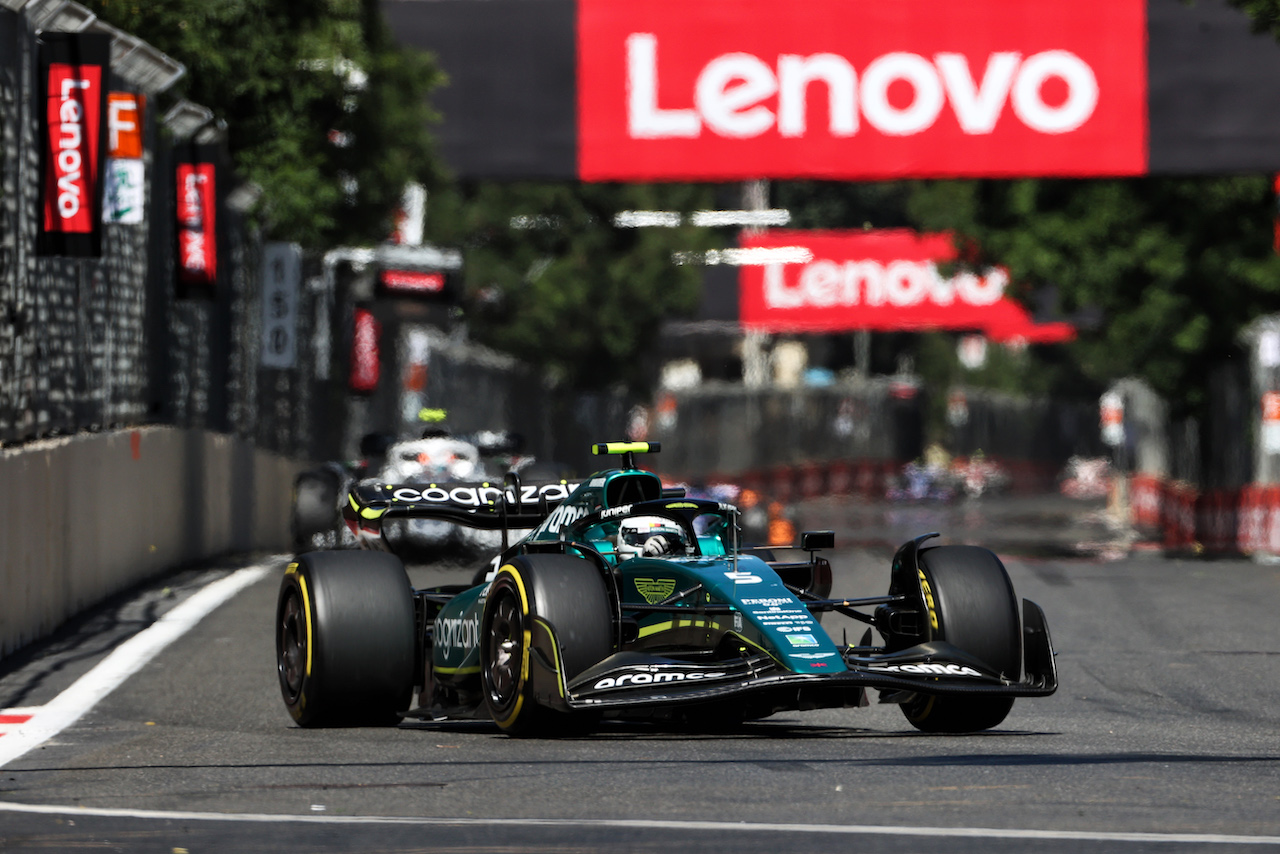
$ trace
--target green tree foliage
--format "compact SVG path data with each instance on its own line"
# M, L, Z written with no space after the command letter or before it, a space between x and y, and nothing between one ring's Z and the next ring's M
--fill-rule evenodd
M954 230L975 251L969 261L1006 265L1027 302L1035 292L1056 294L1060 311L1070 318L1098 317L1097 324L1085 324L1069 351L1084 377L1100 383L1123 376L1140 376L1184 414L1204 406L1209 373L1216 363L1241 356L1239 334L1252 319L1280 310L1280 260L1272 249L1274 200L1267 176L1202 179L1058 180L931 182L918 184L910 202L911 216L923 230Z
M1245 12L1253 22L1253 29L1257 32L1268 32L1280 41L1280 0L1228 0L1229 4Z
M441 78L427 55L400 47L389 35L373 0L86 0L85 5L107 22L141 38L184 64L189 72L164 98L184 97L209 108L226 123L228 148L239 177L263 188L257 213L273 238L297 241L312 248L383 240L389 232L392 216L407 180L436 184L440 177L430 146L428 92Z
M694 210L709 207L715 194L706 187L695 186L477 182L461 186L456 193L433 197L427 231L434 240L463 245L468 296L466 310L470 332L481 341L548 369L553 377L575 388L599 388L619 382L641 391L654 380L657 337L663 320L692 314L699 305L702 267L672 264L674 251L701 251L718 245L723 238L712 230L689 228L620 228L613 225L614 215L623 210Z

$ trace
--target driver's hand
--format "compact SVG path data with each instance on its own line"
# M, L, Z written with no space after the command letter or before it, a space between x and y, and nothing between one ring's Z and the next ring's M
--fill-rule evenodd
M663 534L657 534L647 539L643 547L643 553L648 556L653 556L666 554L671 551L671 544L668 537Z

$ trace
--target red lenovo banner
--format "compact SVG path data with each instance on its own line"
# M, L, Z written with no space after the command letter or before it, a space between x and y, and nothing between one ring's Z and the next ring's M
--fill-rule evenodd
M763 176L869 180L906 177L1139 175L1147 169L1146 3L1142 0L820 0L784 4L773 0L578 0L578 69L579 173L584 180L738 180Z
M216 203L216 168L213 162L178 163L176 167L177 219L177 273L180 287L192 287L211 288L216 284L217 274Z
M44 104L41 133L43 142L43 227L39 243L40 254L95 257L101 254L102 161L105 145L106 86L109 70L110 37L103 34L43 33L40 38L40 77Z
M833 332L855 330L883 331L936 329L979 330L995 341L1059 342L1074 338L1074 329L1066 323L1035 324L1024 308L1004 295L1008 280L1006 271L995 267L982 275L965 272L945 279L935 264L957 258L952 239L948 234L921 234L905 229L870 231L818 231L774 230L745 239L744 247L804 247L813 255L809 262L742 267L740 273L740 322L744 327L767 332Z

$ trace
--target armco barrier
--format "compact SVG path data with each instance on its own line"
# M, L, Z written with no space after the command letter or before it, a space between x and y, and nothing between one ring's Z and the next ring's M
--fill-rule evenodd
M1217 489L1201 494L1194 487L1179 481L1169 481L1149 475L1134 475L1129 480L1130 502L1130 521L1137 527L1157 530L1159 534L1159 547L1168 552L1202 552L1209 555L1249 555L1259 559L1280 558L1280 485L1249 484L1237 489ZM1158 510L1157 525L1151 524L1153 510Z
M300 464L256 449L243 440L212 432L149 426L120 432L75 435L0 451L0 653L0 657L52 631L80 611L138 583L184 563L232 552L288 549L292 483Z
M1196 516L1195 509L1197 494L1195 488L1182 483L1175 482L1165 484L1161 500L1163 511L1161 518L1161 526L1164 549L1169 550L1180 550L1194 547L1199 541L1196 525Z
M1162 511L1164 495L1164 486L1162 480L1154 475L1136 474L1129 479L1129 499L1133 523L1140 528L1157 529L1162 527Z
M1199 534L1199 541L1206 553L1218 555L1232 553L1238 550L1237 541L1238 519L1240 493L1229 490L1214 490L1196 499L1196 529Z

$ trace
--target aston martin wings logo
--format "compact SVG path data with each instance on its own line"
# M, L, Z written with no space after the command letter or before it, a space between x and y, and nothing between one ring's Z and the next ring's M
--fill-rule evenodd
M673 594L676 583L674 579L668 579L636 578L634 582L637 590L644 598L648 604L658 604Z

